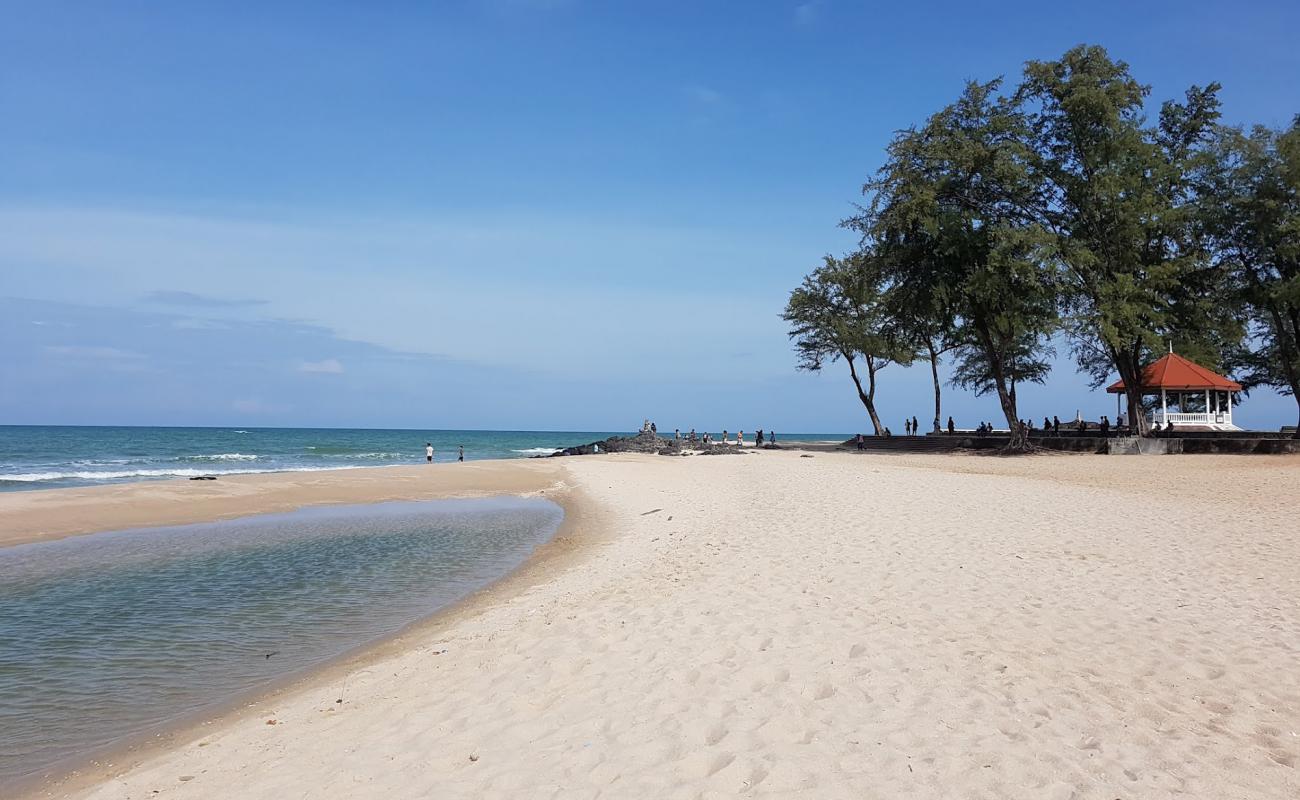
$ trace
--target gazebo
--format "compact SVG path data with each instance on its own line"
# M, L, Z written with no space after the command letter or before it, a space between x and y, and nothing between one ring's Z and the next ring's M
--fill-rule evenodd
M1232 393L1242 391L1241 385L1172 352L1143 369L1141 380L1142 394L1160 394L1161 405L1150 414L1150 423L1163 425L1172 422L1177 426L1185 425L1203 427L1215 430L1240 430L1232 423ZM1127 390L1123 379L1107 387L1107 392L1121 395ZM1176 413L1169 410L1171 405L1177 405Z

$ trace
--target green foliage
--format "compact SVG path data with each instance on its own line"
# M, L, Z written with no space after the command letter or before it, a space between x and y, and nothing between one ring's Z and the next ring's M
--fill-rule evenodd
M876 261L866 254L858 253L842 259L826 256L823 265L804 278L803 284L792 292L782 317L790 325L789 336L794 342L800 370L819 371L825 363L862 357L871 359L879 370L889 363L910 364L917 354L898 334L892 318L884 306L880 272Z
M1080 367L1099 385L1117 371L1131 383L1143 366L1170 341L1218 366L1222 360L1216 351L1240 336L1240 325L1214 298L1222 279L1199 234L1193 174L1218 117L1217 85L1190 88L1183 103L1165 102L1156 125L1148 125L1142 106L1150 90L1133 79L1125 62L1113 61L1101 47L1080 45L1056 61L1027 63L1024 82L1017 93L1034 134L1035 169L1042 181L1037 211L1045 226L1056 234L1058 255L1065 268L1065 312Z
M884 273L891 306L937 326L949 341L961 347L962 361L973 384L997 391L1009 423L1016 419L1013 385L1017 379L1041 379L1047 369L1045 341L1056 322L1056 277L1049 237L1031 213L1036 191L1024 118L1011 101L997 96L999 82L970 83L959 100L930 118L922 129L900 132L889 146L887 162L867 188L871 204L847 223L863 235L864 246L874 248Z
M1244 386L1272 386L1287 394L1300 394L1300 117L1287 130L1277 131L1258 126L1248 133L1240 129L1224 127L1217 131L1211 157L1207 158L1199 175L1204 230L1212 241L1219 264L1229 277L1223 293L1232 292L1249 319L1252 346L1241 353Z
M981 394L996 390L1009 424L1016 427L1015 384L1046 378L1054 332L1064 329L1080 369L1098 386L1118 373L1128 386L1129 416L1143 425L1140 370L1173 343L1179 352L1205 365L1241 374L1246 385L1269 385L1300 396L1300 116L1285 132L1258 128L1248 133L1219 125L1218 84L1190 87L1180 101L1164 101L1153 123L1145 111L1150 91L1101 47L1081 45L1054 61L1028 61L1019 87L1002 95L1001 80L969 83L960 97L920 126L899 132L888 146L885 164L863 190L870 201L843 224L861 234L861 251L843 260L829 259L792 294L786 315L802 369L819 369L827 359L863 357L908 362L920 351L956 347L955 383Z

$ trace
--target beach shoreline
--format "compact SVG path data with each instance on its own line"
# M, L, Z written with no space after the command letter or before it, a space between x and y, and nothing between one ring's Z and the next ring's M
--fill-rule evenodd
M77 798L355 796L686 796L733 792L942 797L1288 796L1300 789L1292 731L1300 730L1300 682L1284 678L1300 646L1300 581L1289 567L1300 555L1287 502L1300 487L1300 457L1205 456L1115 459L1068 455L1004 458L764 451L728 458L621 455L507 462L517 485L539 486L566 509L565 529L517 573L379 645L318 670L209 723L188 727L114 762L38 788L27 796ZM62 518L51 505L36 534L71 535L93 507L120 508L106 497L93 497ZM286 502L288 489L267 486L227 492L250 508ZM429 491L415 476L365 490L386 495ZM328 503L331 490L318 485L293 496ZM151 509L174 513L170 490ZM288 473L269 483L293 484L302 478ZM223 503L207 503L206 513L227 513ZM363 492L343 479L335 489Z
M259 710L306 686L345 682L347 674L393 654L403 652L461 620L471 618L493 603L515 594L575 562L582 547L599 537L591 521L596 512L578 489L565 484L563 466L552 461L554 469L520 468L521 459L477 462L505 468L484 470L435 486L404 487L395 493L378 486L383 478L428 478L431 471L463 469L463 465L412 466L331 471L330 490L340 490L350 472L359 477L380 469L394 473L366 483L360 504L504 496L543 497L561 506L565 514L557 531L508 574L423 617L317 664L302 668L202 709L192 711L62 762L45 774L22 778L6 787L19 800L56 797L90 789L117 774L209 730L259 716ZM284 479L306 473L284 472L235 477L258 486L258 501L244 507L247 513L231 514L208 493L205 502L155 525L118 527L121 517L109 517L111 528L87 529L80 515L59 513L57 505L43 505L12 535L4 513L0 513L0 547L135 529L199 523L289 511L315 506L344 504L313 492L297 495L298 483ZM159 514L164 507L140 503L141 499L168 495L172 492L129 491L131 487L185 491L186 478L95 487L40 490L47 493L76 494L77 502L113 503L112 495L128 495L135 502L127 519L136 520L138 514ZM344 493L355 500L359 487L352 485ZM7 497L35 494L0 495L0 512ZM273 474L282 480L265 480Z

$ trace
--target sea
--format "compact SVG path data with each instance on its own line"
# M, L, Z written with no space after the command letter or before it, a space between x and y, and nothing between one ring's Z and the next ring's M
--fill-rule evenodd
M537 498L494 498L326 507L193 525L102 533L0 548L0 797L10 793L187 720L199 720L282 680L394 633L506 575L555 534L564 516L559 505ZM347 686L330 687L335 708L346 711Z
M94 485L134 481L271 472L328 470L424 463L426 442L435 447L435 462L456 461L461 446L466 460L520 458L549 454L566 447L602 440L614 435L633 435L631 431L530 431L183 427L0 426L0 492ZM842 441L847 435L825 434L778 434L782 440Z

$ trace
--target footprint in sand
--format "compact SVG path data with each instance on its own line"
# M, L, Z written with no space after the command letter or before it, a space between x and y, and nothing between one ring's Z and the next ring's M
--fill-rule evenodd
M725 752L718 755L711 763L706 773L706 777L711 776L721 771L730 765L735 759L735 755L729 752Z
M729 734L729 730L723 723L719 722L712 727L707 733L705 739L705 745L712 746L717 744Z

